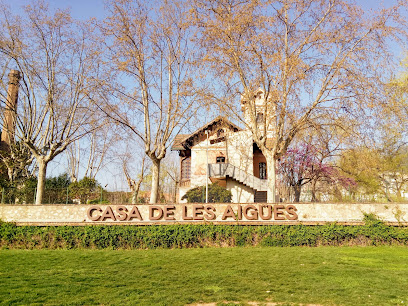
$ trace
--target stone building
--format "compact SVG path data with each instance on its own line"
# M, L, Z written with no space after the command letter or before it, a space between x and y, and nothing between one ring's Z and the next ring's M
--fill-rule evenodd
M179 197L180 203L182 197L189 189L206 184L207 172L210 184L216 182L232 192L232 202L237 203L267 202L267 173L266 160L260 149L253 141L251 131L247 129L242 129L225 118L220 116L200 128L191 134L178 134L171 149L179 151L181 173L180 178ZM261 89L257 94L255 104L259 110L255 118L261 126L263 119L262 107L264 99ZM242 97L241 104L245 119L249 126L251 118L246 111L246 101ZM208 173L206 168L208 163Z

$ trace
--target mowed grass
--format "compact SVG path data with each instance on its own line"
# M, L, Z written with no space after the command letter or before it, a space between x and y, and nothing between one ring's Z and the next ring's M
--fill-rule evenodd
M300 247L282 248L272 247L132 250L0 250L0 299L2 304L56 304L79 305L109 304L122 305L182 305L191 303L230 302L236 301L244 304L253 301L262 303L352 305L403 305L408 303L408 247L382 246L380 247Z

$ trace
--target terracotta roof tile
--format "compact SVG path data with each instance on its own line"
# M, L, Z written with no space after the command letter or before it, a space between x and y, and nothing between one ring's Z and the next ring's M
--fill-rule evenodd
M186 138L190 134L179 134L174 138L173 145L171 148L171 150L183 150L186 148L181 144L182 140Z
M211 126L220 123L224 123L228 125L237 131L241 131L242 129L236 125L234 124L224 117L220 116L218 116L213 120L201 127L191 134L180 134L176 136L172 146L170 150L185 150L188 146L187 142L191 141L197 135L198 135L207 129Z

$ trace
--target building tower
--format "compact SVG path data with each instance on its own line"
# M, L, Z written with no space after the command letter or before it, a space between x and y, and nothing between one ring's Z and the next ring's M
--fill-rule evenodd
M276 126L276 106L270 98L266 98L264 90L260 88L253 93L246 93L241 96L241 106L245 121L248 127L255 131L255 130L263 136L264 135L269 139L273 138L275 134Z
M20 72L17 70L11 70L9 74L9 80L8 85L7 98L5 102L5 106L3 114L3 127L1 135L1 143L3 148L10 146L14 141L15 130L16 122L17 104L18 96L19 82L21 78Z

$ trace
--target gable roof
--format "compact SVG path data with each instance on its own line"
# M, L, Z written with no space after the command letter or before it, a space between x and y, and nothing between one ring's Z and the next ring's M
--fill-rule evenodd
M214 130L218 126L222 125L226 125L230 127L235 132L243 130L236 125L231 122L223 116L219 116L214 119L197 130L191 134L180 134L175 137L171 150L185 150L192 147L194 141L204 134L205 134L205 130Z
M185 149L182 144L182 142L186 137L190 135L191 134L178 134L174 139L173 144L171 148L171 150L183 150Z

